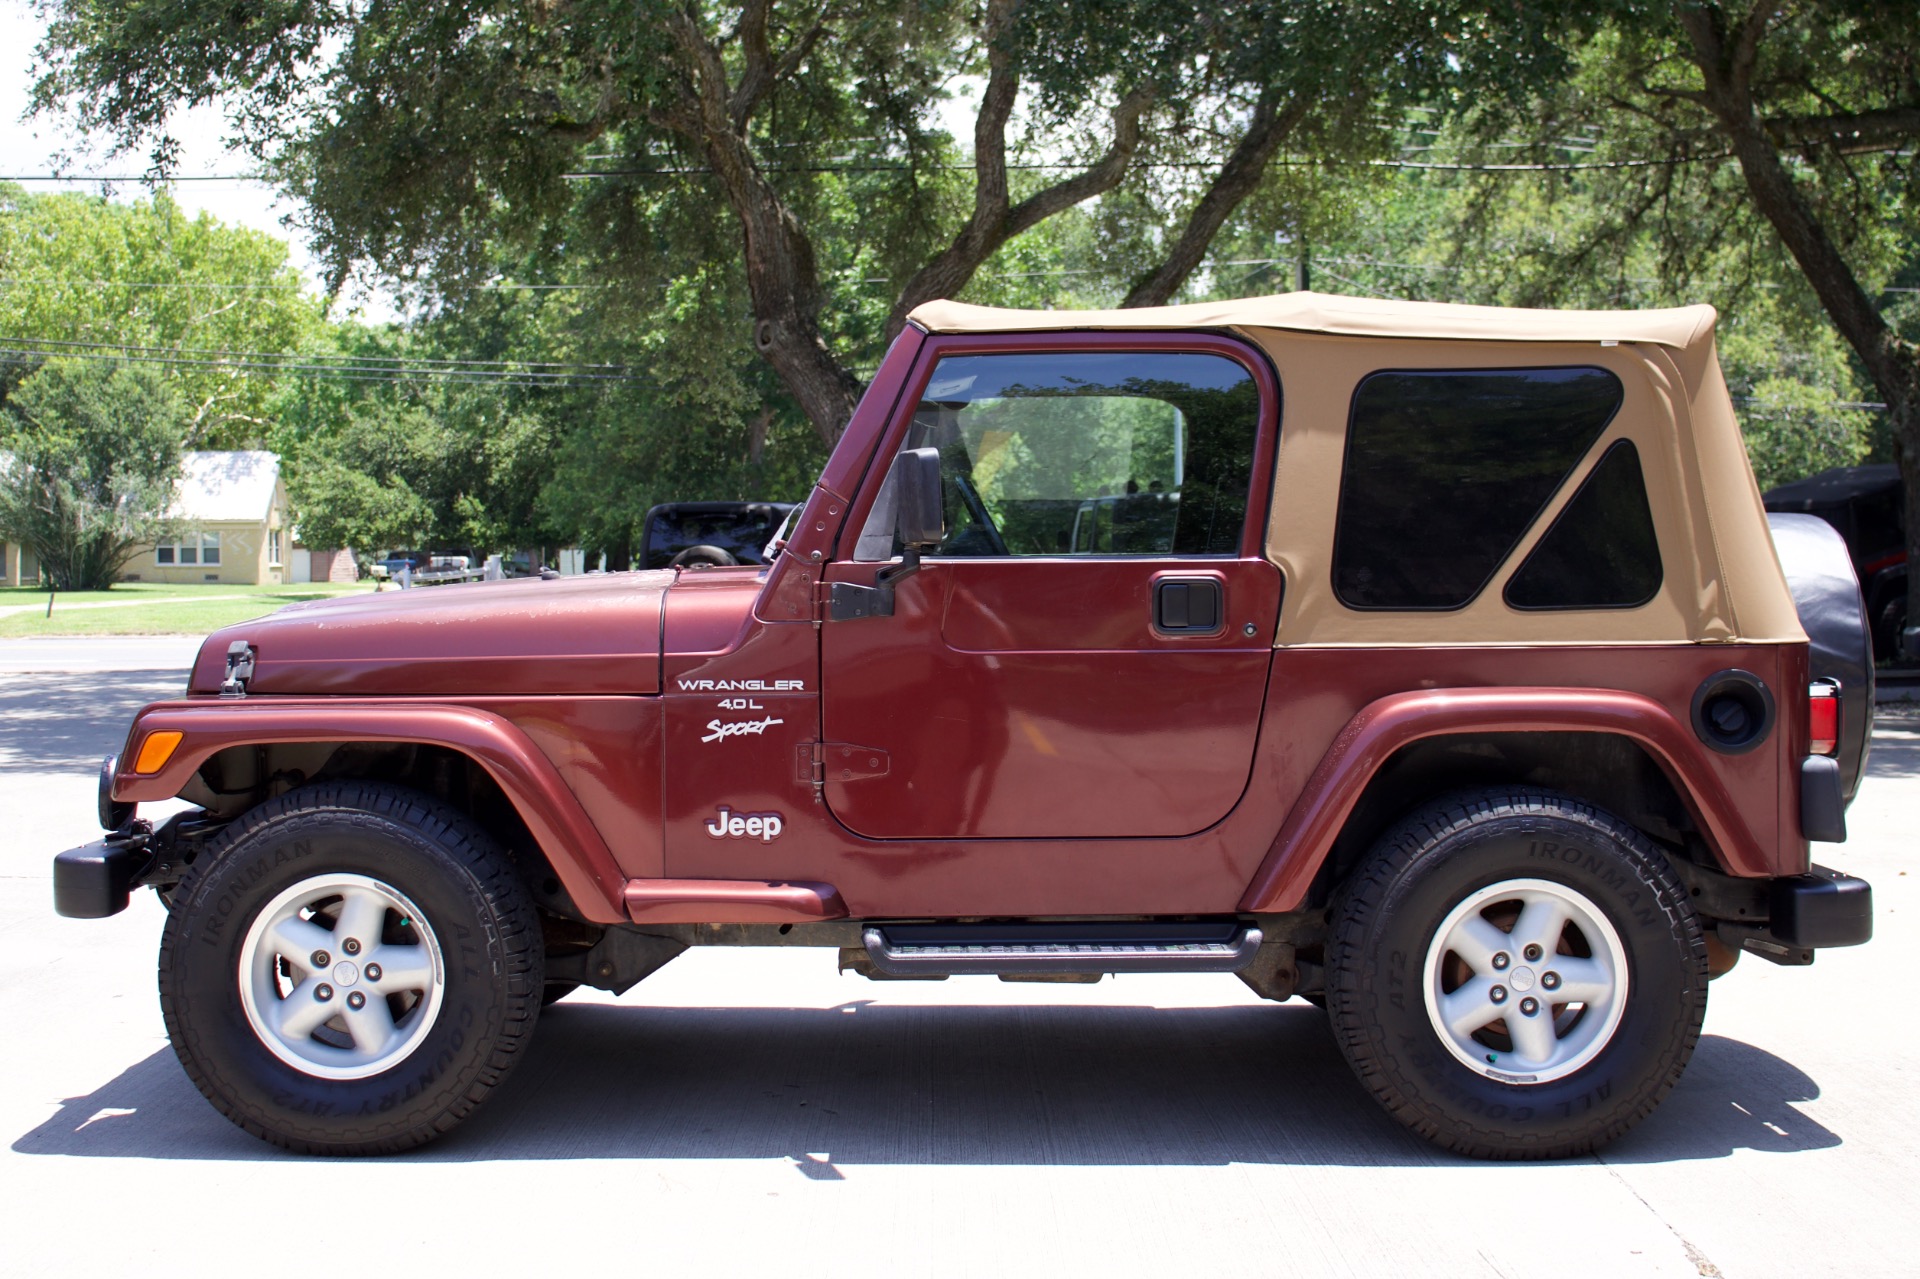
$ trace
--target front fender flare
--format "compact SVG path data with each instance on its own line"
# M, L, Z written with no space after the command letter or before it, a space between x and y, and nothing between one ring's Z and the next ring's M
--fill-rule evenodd
M138 802L174 798L211 755L234 746L332 742L390 742L440 746L459 752L484 768L513 804L579 910L594 923L626 922L623 894L627 883L604 839L544 753L510 719L475 707L437 703L352 702L339 699L263 699L149 704L135 719L112 790L113 799ZM169 759L155 774L135 774L125 761L138 760L138 748L150 734L171 731L184 735Z
M1673 783L1722 865L1735 874L1764 875L1767 863L1757 838L1718 774L1701 757L1703 751L1689 728L1660 703L1639 694L1615 690L1544 687L1506 687L1426 690L1385 696L1360 709L1337 735L1293 807L1240 902L1240 910L1259 913L1292 911L1302 906L1312 882L1373 775L1401 748L1425 738L1496 732L1576 732L1612 734L1629 738L1647 750Z

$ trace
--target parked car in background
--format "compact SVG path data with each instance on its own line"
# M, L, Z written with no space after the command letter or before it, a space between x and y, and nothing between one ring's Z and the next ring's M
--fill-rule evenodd
M1834 526L1846 543L1865 604L1876 660L1886 662L1900 657L1900 639L1907 623L1908 569L1904 520L1905 491L1896 465L1884 464L1829 469L1810 478L1776 487L1763 496L1769 512L1811 514Z
M645 519L642 540L634 566L645 569L676 567L726 566L770 563L766 549L796 504L773 502L710 501L665 503L650 508Z

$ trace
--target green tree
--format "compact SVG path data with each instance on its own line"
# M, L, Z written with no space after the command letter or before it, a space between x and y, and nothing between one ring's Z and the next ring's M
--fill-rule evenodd
M55 362L44 366L15 388L6 405L5 433L0 438L0 534L32 549L55 589L110 589L129 558L171 532L177 523L169 515L179 479L185 412L177 391L153 370L91 363Z
M1906 483L1908 558L1920 562L1920 326L1888 301L1887 288L1920 272L1915 151L1920 139L1920 6L1865 0L1626 1L1599 11L1571 13L1556 35L1578 51L1579 71L1517 111L1484 112L1482 139L1523 134L1528 147L1503 149L1503 161L1613 166L1593 185L1609 194L1585 205L1584 225L1534 217L1537 235L1561 234L1562 243L1535 260L1553 270L1591 272L1588 262L1634 263L1638 246L1658 245L1658 257L1638 261L1650 274L1687 279L1709 266L1755 290L1772 287L1778 296L1767 306L1744 308L1728 327L1736 332L1752 312L1768 312L1790 332L1807 313L1825 320L1884 403L1893 452ZM1730 341L1750 405L1748 437L1762 439L1761 455L1788 456L1807 445L1768 429L1767 415L1792 407L1799 387L1828 380L1819 371L1766 366L1752 345ZM1920 617L1920 572L1909 576L1909 616ZM1491 200L1479 212L1489 222L1505 216ZM1800 414L1796 434L1822 425ZM1804 351L1823 345L1816 339L1793 344Z
M265 435L274 359L311 342L323 319L321 302L303 291L299 275L288 266L286 244L263 233L226 226L206 215L187 217L164 191L142 201L121 203L79 194L29 195L0 183L0 401L11 386L47 359L112 363L132 358L152 361L181 395L187 439L193 447L249 447Z
M290 497L302 537L312 543L364 548L465 547L493 549L548 540L534 513L541 486L551 473L552 430L538 398L546 383L475 356L472 332L447 335L439 322L412 330L374 329L338 324L312 358L340 359L352 373L290 380L273 406L274 428L268 440L287 462ZM444 339L466 351L454 362L440 363ZM511 335L538 341L534 332Z
M829 444L854 407L863 375L916 304L965 292L988 260L1026 234L1131 182L1160 215L1152 234L1136 237L1132 303L1173 298L1290 138L1361 155L1377 146L1376 105L1458 84L1506 94L1553 70L1558 54L1523 21L1487 19L1512 7L1437 0L1312 0L1283 7L1157 0L878 0L525 4L406 0L370 7L333 3L239 7L207 0L60 0L36 100L169 162L168 115L177 104L229 94L241 140L313 210L309 230L337 276L362 262L461 288L493 271L502 247L565 246L611 279L652 279L654 299L716 267L726 270L733 330L775 371L787 397ZM964 145L944 127L957 83L978 88Z

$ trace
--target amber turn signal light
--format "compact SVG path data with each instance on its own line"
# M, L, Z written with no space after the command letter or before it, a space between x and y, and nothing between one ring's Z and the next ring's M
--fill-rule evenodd
M160 731L149 734L141 745L134 771L141 774L151 774L159 771L170 759L183 738L183 734L178 731Z
M1838 753L1840 706L1838 687L1829 683L1816 683L1809 689L1808 717L1810 754L1832 756Z

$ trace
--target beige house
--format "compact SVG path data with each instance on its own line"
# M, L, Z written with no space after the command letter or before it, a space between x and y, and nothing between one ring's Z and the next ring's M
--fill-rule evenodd
M39 567L33 551L18 544L10 542L0 542L0 587L35 586L38 581Z
M177 583L278 584L288 580L286 557L290 551L288 501L277 455L264 451L197 451L183 454L183 474L173 514L183 522L177 538L136 555L123 569L122 580Z

